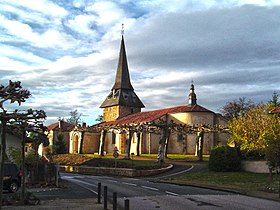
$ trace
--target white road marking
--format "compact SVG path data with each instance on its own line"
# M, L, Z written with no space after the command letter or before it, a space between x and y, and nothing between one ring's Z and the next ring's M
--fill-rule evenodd
M62 180L63 178L68 179L74 179L74 177L72 176L61 176Z
M155 178L157 179L166 178L172 176L178 175L189 171L193 169L194 167L192 164L191 167L185 170L171 174L159 177Z
M89 182L85 182L77 179L72 179L70 178L72 182L74 182L80 186L84 188L97 195L98 193L95 191L89 188L82 185L80 184L86 184L84 185L92 186L96 187L96 185L88 183Z
M122 184L133 186L137 186L137 184L132 183L122 182Z
M129 180L133 180L137 181L141 179L133 178L122 178L122 179L126 180L124 179Z
M150 189L151 190L158 191L159 189L147 186L140 186L143 188Z
M167 191L164 191L168 194L178 196L179 194Z
M118 181L114 180L106 180L110 182L118 183Z

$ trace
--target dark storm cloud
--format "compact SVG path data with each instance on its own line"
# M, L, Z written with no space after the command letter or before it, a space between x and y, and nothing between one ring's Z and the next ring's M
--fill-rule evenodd
M155 79L147 78L143 76L143 80L136 83L136 87L142 90L159 90L164 89L169 93L159 93L158 97L152 97L154 102L147 102L154 108L159 106L153 104L173 104L178 101L182 103L182 97L186 98L190 81L194 79L198 94L199 102L215 111L228 101L241 97L247 97L258 102L268 100L273 91L279 91L280 47L279 39L280 35L280 7L271 7L244 6L228 9L210 9L206 11L190 13L172 13L151 18L133 37L129 36L126 41L129 54L130 68L137 72L130 74L137 76L148 73L154 68L154 75L162 75ZM179 77L174 80L168 76L168 72L185 72L186 77ZM145 101L151 100L151 98L143 96ZM166 81L164 77L168 77L171 79Z
M280 30L279 26L280 20L280 7L267 8L252 6L245 6L232 9L214 9L200 12L181 14L176 13L172 14L161 15L152 19L149 24L146 24L136 36L132 38L127 38L127 44L131 41L130 57L132 61L139 65L146 65L165 68L179 69L186 68L220 68L226 66L246 65L249 69L254 61L258 63L262 62L269 65L269 61L278 60L280 53L280 44L279 40L280 34Z

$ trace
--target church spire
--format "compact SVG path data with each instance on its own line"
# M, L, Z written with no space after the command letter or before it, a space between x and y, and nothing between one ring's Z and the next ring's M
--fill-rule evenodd
M194 85L192 80L191 82L190 91L188 101L188 105L193 106L197 104L197 100L196 95L194 91Z
M121 45L119 55L118 66L114 84L112 88L112 90L125 89L129 90L133 90L133 88L130 81L130 77L129 72L127 60L125 46L123 34L122 33Z
M103 102L99 108L103 108L103 116L105 121L111 121L124 116L134 113L140 112L144 105L135 93L130 81L130 77L129 72L127 60L124 40L123 33L123 26L122 29L121 44L120 48L117 71L114 84L109 94Z

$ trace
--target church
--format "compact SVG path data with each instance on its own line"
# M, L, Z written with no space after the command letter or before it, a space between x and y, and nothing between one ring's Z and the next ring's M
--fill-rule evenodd
M213 147L220 144L226 144L228 137L227 133L221 132L217 129L212 130L208 128L227 127L227 121L220 115L198 104L193 81L190 85L189 93L186 97L186 104L157 110L142 112L141 109L145 107L141 100L137 95L131 83L124 38L122 34L116 76L113 85L108 95L100 106L103 110L103 122L89 127L82 126L74 128L70 133L69 148L69 153L97 153L101 155L108 153L113 153L114 148L117 148L119 153L129 157L131 153L136 155L145 154L157 154L161 150L170 154L196 154L198 149L198 138L203 130L203 140L202 142L203 154L209 154Z

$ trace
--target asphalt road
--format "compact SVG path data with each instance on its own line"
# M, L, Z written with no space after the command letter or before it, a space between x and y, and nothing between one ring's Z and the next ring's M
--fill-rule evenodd
M210 209L240 209L251 210L260 209L258 210L266 209L275 210L280 208L280 203L278 202L244 196L234 193L203 188L187 186L183 186L158 182L163 179L168 179L183 173L187 173L190 171L199 171L203 170L207 167L200 163L189 163L191 164L182 163L181 165L177 163L175 167L169 172L150 177L136 178L115 177L103 176L95 176L66 173L61 173L61 177L65 182L66 187L61 189L33 189L34 194L42 200L45 201L59 199L65 199L78 201L84 199L88 199L92 202L96 203L97 199L98 183L101 183L102 195L104 194L104 186L107 186L109 203L112 202L113 191L117 193L118 209L124 209L124 201L128 199L129 200L130 210L163 210ZM80 209L86 204L82 202L79 203Z
M85 189L89 192L96 195L98 183L102 183L102 192L105 186L107 186L108 192L108 198L112 199L113 192L117 193L119 209L124 208L124 200L129 199L130 210L154 210L152 209L173 210L200 209L244 209L248 210L263 209L280 209L280 203L263 199L254 198L233 193L208 189L188 186L182 186L178 185L155 182L145 179L140 179L119 177L97 176L82 175L63 173L62 175L62 179L66 180L80 187Z

